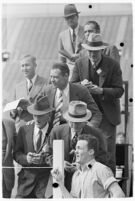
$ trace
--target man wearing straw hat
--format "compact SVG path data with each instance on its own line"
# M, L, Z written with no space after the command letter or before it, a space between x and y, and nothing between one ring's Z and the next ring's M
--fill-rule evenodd
M78 59L80 50L82 49L81 45L84 39L84 31L83 27L78 24L79 14L81 12L78 12L75 5L73 4L66 4L64 8L64 17L68 27L69 28L62 32L61 32L59 36L58 44L60 60L65 63L67 63L70 69L70 74L71 76L74 65L74 62Z
M17 198L44 198L45 196L46 189L50 172L50 168L48 162L48 155L51 154L51 150L49 146L48 145L48 138L51 128L49 124L50 117L53 110L54 109L50 107L49 102L47 96L43 96L42 95L38 96L33 104L27 108L29 113L33 115L34 122L32 124L28 124L24 126L20 127L17 138L15 150L15 159L22 167L22 168L18 175L18 183Z
M92 95L99 108L102 113L102 119L101 123L99 127L105 132L107 141L108 164L115 174L115 153L116 131L116 127L120 122L120 106L119 99L122 95L124 91L123 89L122 74L119 63L109 57L102 55L102 50L106 48L107 44L102 42L102 36L99 34L91 33L88 38L87 43L81 45L88 51L88 55L79 59L76 61L72 77L70 82L78 82L83 85L87 86L87 87Z
M92 115L91 110L87 109L87 105L85 102L81 101L71 101L69 104L68 111L64 113L64 117L67 121L68 123L53 128L50 134L50 143L52 147L53 141L54 140L60 139L64 140L64 150L65 162L64 162L66 174L65 175L65 184L68 190L70 190L71 180L72 175L75 169L73 163L75 160L74 156L75 158L74 152L78 136L84 133L90 134L97 137L98 138L100 143L99 150L98 154L96 155L96 159L101 162L105 164L106 164L106 144L104 136L104 134L98 129L87 125L88 120L90 119Z

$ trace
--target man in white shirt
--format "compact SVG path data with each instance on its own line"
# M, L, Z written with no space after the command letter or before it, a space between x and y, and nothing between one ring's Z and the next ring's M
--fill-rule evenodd
M89 134L83 134L78 137L75 154L76 152L76 165L77 169L74 174L72 178L72 183L71 192L69 193L63 184L62 180L62 176L61 172L57 169L52 170L52 176L55 178L59 185L63 196L63 198L105 198L112 197L116 198L125 197L125 196L122 190L118 184L116 179L114 178L113 173L110 168L95 160L95 155L98 150L98 142L97 138Z
M50 168L48 162L48 154L50 155L51 154L51 150L48 144L48 138L51 128L49 123L50 121L51 113L54 109L50 107L47 96L40 96L42 95L38 96L33 104L27 108L29 113L33 115L34 122L30 124L20 127L16 141L15 152L15 158L16 162L20 164L22 168L18 175L18 181L17 198L45 198L45 194L48 181L50 172Z

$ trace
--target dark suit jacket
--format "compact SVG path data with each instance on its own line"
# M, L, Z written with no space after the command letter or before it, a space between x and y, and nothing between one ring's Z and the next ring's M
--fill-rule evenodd
M32 191L37 183L38 180L39 182L41 178L44 178L46 180L46 184L45 187L46 187L48 180L50 172L50 168L44 161L43 164L38 165L30 164L27 161L26 157L28 152L35 152L33 142L34 122L33 124L27 125L20 127L17 138L16 142L15 151L15 159L17 163L18 163L24 167L30 167L28 168L22 168L18 175L19 176L18 183L18 190L17 194L25 196L29 195ZM29 168L31 167L38 167L40 168ZM39 167L47 167L49 168L42 168Z
M90 121L93 126L98 127L100 124L102 117L101 112L99 110L97 105L90 94L87 88L78 84L69 83L69 102L75 100L79 100L85 102L87 104L87 108L92 111L92 117ZM45 86L43 90L43 93L47 94L49 101L51 106L54 107L54 103L55 99L56 88L51 85L47 85L49 86Z
M109 45L109 46L102 50L102 54L106 56L109 56L110 57L119 63L120 63L120 59L119 52L116 46L112 45ZM87 56L87 50L86 49L82 49L79 54L80 58L81 57Z
M64 125L57 126L53 128L50 134L50 141L51 147L53 144L53 140L61 139L64 140L64 154L65 160L71 162L69 153L71 150L72 149L71 144L71 130L68 124L62 124ZM107 147L106 141L104 135L100 130L96 128L96 129L92 127L86 125L83 129L82 132L82 134L89 134L93 135L98 138L99 142L99 152L96 159L100 162L106 164L106 145Z
M3 150L2 148L2 166L7 167L12 167L10 168L3 168L2 170L3 174L3 178L5 182L6 186L6 187L10 192L14 186L14 182L15 178L14 171L13 158L13 154L14 142L16 134L14 121L7 119L3 119L2 122L2 146L6 147L6 150ZM7 142L4 146L5 140L7 140Z
M101 71L101 73L99 73L99 86L103 88L103 95L101 95L99 96L101 105L108 120L114 125L116 125L120 123L120 108L119 99L122 95L124 91L123 87L122 74L119 63L109 57L103 56L102 55L102 59L100 63L99 64ZM76 61L73 73L71 80L71 82L79 82L85 80L83 79L88 79L89 81L89 64L89 60L88 56L80 58Z
M58 49L61 50L66 50L71 56L73 53L73 49L71 36L70 31L71 30L67 29L66 30L60 33L58 41ZM78 30L78 34L76 36L76 45L75 52L79 52L81 49L81 45L84 39L84 29L83 27L79 25ZM60 54L60 59L62 62L66 62L66 58L61 55Z

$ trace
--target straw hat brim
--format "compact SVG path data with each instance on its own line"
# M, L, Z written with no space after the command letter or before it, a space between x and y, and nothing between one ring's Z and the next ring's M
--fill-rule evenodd
M28 105L27 109L30 114L37 115L43 115L53 111L55 109L53 108L49 108L45 110L40 111L35 109L34 109L33 105L29 106Z
M96 51L97 50L101 50L107 48L109 46L105 43L104 42L102 46L98 46L96 47L90 46L87 44L82 44L82 47L88 50Z
M87 109L87 113L85 117L79 118L71 117L68 112L68 111L63 114L63 117L67 120L73 122L84 122L90 119L92 115L91 111Z
M76 13L67 14L69 15L64 15L64 18L66 18L80 13L81 12L74 12Z

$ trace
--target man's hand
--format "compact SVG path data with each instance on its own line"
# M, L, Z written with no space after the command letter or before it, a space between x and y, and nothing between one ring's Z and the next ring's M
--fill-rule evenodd
M76 169L76 167L72 164L67 161L64 161L64 169L68 172L74 172Z
M99 94L99 95L103 94L103 88L100 87L96 85L92 85L90 86L89 84L88 88L92 94Z
M79 57L79 54L72 54L71 57L71 61L75 62Z
M31 164L42 164L43 160L43 154L41 153L38 154L30 152L27 154L27 162Z
M59 184L63 182L63 178L61 173L59 169L57 168L56 168L52 170L51 173L53 177L56 181L56 182L60 183Z

